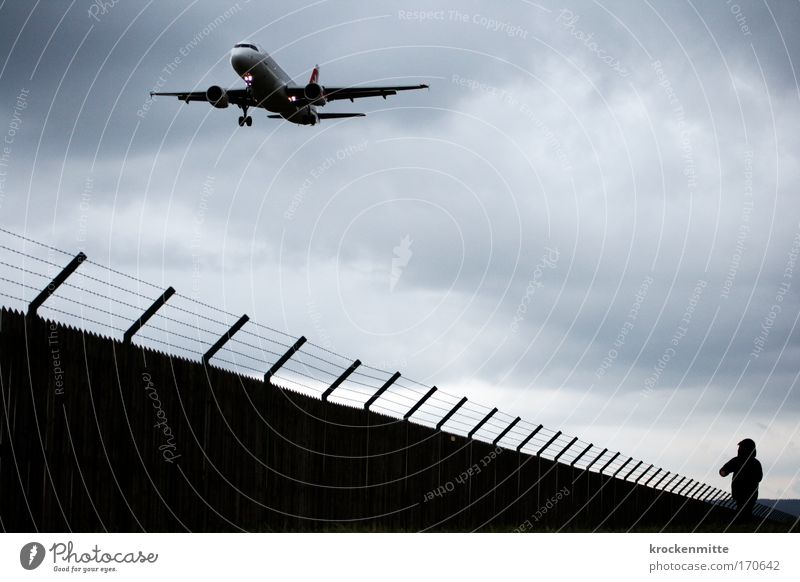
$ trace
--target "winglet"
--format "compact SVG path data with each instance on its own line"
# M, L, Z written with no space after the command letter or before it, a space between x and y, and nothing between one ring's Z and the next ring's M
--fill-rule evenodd
M319 68L320 68L318 64L316 64L312 72L311 76L309 80L309 83L318 83L319 77Z

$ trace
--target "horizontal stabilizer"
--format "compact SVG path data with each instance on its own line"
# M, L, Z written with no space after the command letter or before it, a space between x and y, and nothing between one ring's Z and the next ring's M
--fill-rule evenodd
M319 119L333 119L340 118L363 117L367 115L363 113L319 113L318 116ZM271 114L266 117L273 119L281 119L283 116L276 114Z
M350 118L353 117L363 117L367 115L363 113L319 113L318 116L321 119Z

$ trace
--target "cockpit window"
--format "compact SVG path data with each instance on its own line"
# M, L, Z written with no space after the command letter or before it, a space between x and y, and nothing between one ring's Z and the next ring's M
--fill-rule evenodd
M235 45L235 48L249 48L257 52L259 51L259 50L256 45L247 43L240 43Z

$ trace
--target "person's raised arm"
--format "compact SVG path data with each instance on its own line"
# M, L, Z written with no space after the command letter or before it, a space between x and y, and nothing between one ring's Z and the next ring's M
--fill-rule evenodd
M725 477L738 469L737 465L737 459L735 456L734 458L725 463L719 471L720 476Z

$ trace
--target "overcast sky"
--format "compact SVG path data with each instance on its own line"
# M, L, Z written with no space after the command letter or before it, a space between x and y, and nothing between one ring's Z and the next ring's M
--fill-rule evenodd
M502 410L728 489L716 472L744 437L755 439L766 474L761 497L800 497L800 387L800 266L793 264L800 249L799 109L800 7L796 2L485 2L158 2L0 2L0 131L7 140L0 194L0 226L90 258L326 346L330 349ZM264 111L252 111L253 127L238 128L238 110L148 96L149 90L205 90L209 85L242 86L228 62L231 46L248 38L267 50L300 85L319 62L322 85L429 83L431 90L326 106L328 112L366 112L368 117L305 127L268 119Z

